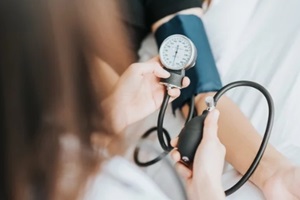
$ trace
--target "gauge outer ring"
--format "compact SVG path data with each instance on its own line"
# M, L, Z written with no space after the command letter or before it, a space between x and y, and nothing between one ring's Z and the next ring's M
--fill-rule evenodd
M182 68L175 68L175 69L171 66L167 66L169 65L165 63L163 59L160 59L163 66L167 68L167 69L176 70L188 69L194 66L197 56L197 50L195 46L191 40L187 37L183 35L179 34L174 34L172 35L167 37L163 42L159 50L159 56L162 57L163 49L164 49L166 44L168 43L166 42L174 37L181 37L186 40L188 41L191 46L191 56L189 60L186 65Z

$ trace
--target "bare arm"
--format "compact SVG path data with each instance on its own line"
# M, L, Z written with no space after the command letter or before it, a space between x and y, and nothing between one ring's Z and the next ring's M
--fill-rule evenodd
M222 97L218 104L218 108L221 114L219 121L219 130L218 134L222 143L226 146L226 160L231 164L243 175L249 167L255 156L259 148L262 139L250 122L240 110L236 104L227 97ZM251 178L251 181L263 190L265 182L276 173L279 168L291 166L289 161L273 147L269 145L259 166ZM199 94L196 99L196 107L200 114L206 107L204 99L208 95L214 95L207 93L205 94ZM153 24L152 29L153 32L163 24L167 22L174 17L178 13L167 16ZM199 17L201 17L203 13L201 8L193 8L179 12L179 14L193 14ZM183 112L187 114L187 106L183 108Z
M218 135L221 141L226 148L226 160L231 164L243 175L249 167L255 157L261 143L262 139L250 122L237 106L230 98L223 96L218 103L217 107L220 111ZM271 145L268 145L265 153L258 167L250 179L255 184L262 190L266 181L280 168L290 165L289 161ZM196 98L196 105L197 109L200 112L206 108L205 100L206 96L210 96L215 95L212 93L198 95Z

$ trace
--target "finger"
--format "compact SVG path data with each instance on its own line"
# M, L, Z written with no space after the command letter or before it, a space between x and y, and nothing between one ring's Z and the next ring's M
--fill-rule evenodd
M168 71L164 70L162 66L161 66L159 62L152 60L153 61L149 61L140 63L135 63L130 66L130 70L140 75L145 75L153 73L153 74L157 74L163 78L165 77L166 78L170 76L170 74Z
M172 139L170 143L171 143L171 146L176 147L178 142L178 138L179 139L177 136L176 138Z
M148 74L151 73L155 74L157 77L162 78L168 78L170 75L170 73L164 69L160 62L159 56L156 56L151 59L143 63L139 63L139 64L143 64L144 66L142 70L142 75Z
M155 56L149 60L145 62L151 62L149 63L154 62L159 62L160 64L160 58L159 55Z
M152 73L157 77L162 78L168 78L170 75L170 73L163 68L160 64L159 62L151 62L147 63L143 63L144 66L141 68L142 72L142 75L146 75Z
M181 160L180 153L175 149L172 151L171 151L170 155L172 159L176 162L179 162Z
M187 88L185 87L189 86L190 82L190 79L188 77L184 77L182 81L182 88Z
M172 88L174 89L170 89L169 88L168 93L171 98L177 98L180 94L180 90L177 88Z
M204 125L203 133L203 137L207 137L209 134L209 136L213 136L217 137L218 124L217 126L217 124L219 116L219 111L216 109L215 109L209 113L205 120Z
M178 161L175 165L175 167L178 173L182 178L187 179L191 178L192 176L192 171L184 165L179 162Z

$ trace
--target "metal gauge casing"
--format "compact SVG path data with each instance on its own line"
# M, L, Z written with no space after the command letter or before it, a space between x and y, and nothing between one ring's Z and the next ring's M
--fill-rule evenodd
M161 62L164 67L171 70L177 70L188 69L194 66L197 56L197 51L194 44L193 43L190 39L183 35L179 34L175 34L166 38L163 42L160 48L159 53Z

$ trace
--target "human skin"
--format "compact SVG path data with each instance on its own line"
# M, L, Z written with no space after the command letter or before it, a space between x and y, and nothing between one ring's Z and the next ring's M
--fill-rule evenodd
M224 95L218 103L218 108L221 113L219 121L219 128L218 135L221 142L226 146L226 160L231 164L242 174L246 172L256 154L261 142L261 137L255 129L233 101ZM293 187L294 183L299 183L300 177L293 179L284 178L289 176L300 167L294 165L272 146L268 145L265 153L258 167L250 179L251 181L261 189L266 197L271 197L273 192L270 188L280 185L280 190L276 190L277 193L295 195L300 198L299 192ZM200 114L206 107L204 100L207 96L212 96L214 93L204 93L196 96L196 107ZM153 24L152 29L153 33L160 26L179 13L174 14L166 17ZM199 8L185 10L180 12L180 14L193 14L199 17L203 16L203 11ZM185 115L187 112L187 106L184 106L182 110ZM107 90L110 91L114 84ZM288 199L288 195L286 198L281 199Z
M108 124L110 128L108 131L112 133L121 134L122 130L127 126L147 116L159 108L165 91L165 87L159 84L159 78L166 78L170 74L162 68L156 57L150 61L143 63L138 63L131 65L119 79L111 93L101 104L101 106L106 114L105 124ZM181 164L177 164L177 168L180 173L185 179L187 192L190 199L210 200L211 199L220 200L225 198L221 183L222 170L224 165L225 149L219 140L217 134L217 123L219 112L215 110L208 115L205 121L205 126L203 136L203 141L197 150L194 162L194 170L192 171ZM178 97L180 93L179 89L168 89L168 93L171 97L171 101ZM190 83L186 77L183 81L184 88ZM173 151L173 157L176 158L176 151ZM171 143L176 147L176 140ZM205 190L200 190L197 188L205 188ZM177 162L181 158L177 156ZM122 102L118 101L122 98ZM140 112L132 112L132 110L136 111Z
M159 78L166 78L170 76L169 72L163 69L159 61L159 57L156 57L147 62L132 64L122 75L111 90L111 92L101 103L101 108L106 114L108 123L104 123L113 129L109 132L120 133L129 125L148 116L159 108L163 99L166 87L159 83ZM180 95L180 90L177 88L168 89L167 91L170 96L170 102L172 101ZM184 88L189 85L189 79L184 76L182 84Z
M218 136L221 142L226 147L226 161L233 165L236 170L243 174L247 171L258 151L262 138L247 118L241 111L237 105L229 98L224 95L219 101L217 107L221 114L219 120ZM285 157L271 145L269 144L260 163L250 179L254 184L260 188L268 199L293 199L291 198L300 199L300 191L296 189L295 185L299 185L300 181L299 170L300 172L300 167L294 165ZM160 26L168 21L178 14L192 14L201 18L203 12L201 8L192 8L167 16L153 24L152 31L155 32ZM195 106L200 114L206 108L205 99L208 95L213 97L214 93L203 93L197 95L195 99ZM188 112L188 107L186 104L181 110L186 117ZM277 187L276 193L282 194L274 196L273 187ZM298 176L291 178L293 174L298 174Z
M185 182L187 192L189 199L206 200L220 200L225 199L225 194L221 182L221 178L224 164L225 154L226 150L224 146L220 141L217 134L218 130L218 126L217 122L219 117L219 111L215 109L210 112L204 122L203 138L200 145L198 146L192 168L188 167L180 162L180 156L179 152L175 148L171 153L172 158L177 162L175 166L178 172L183 178ZM176 147L179 138L176 138L171 141L172 146Z

